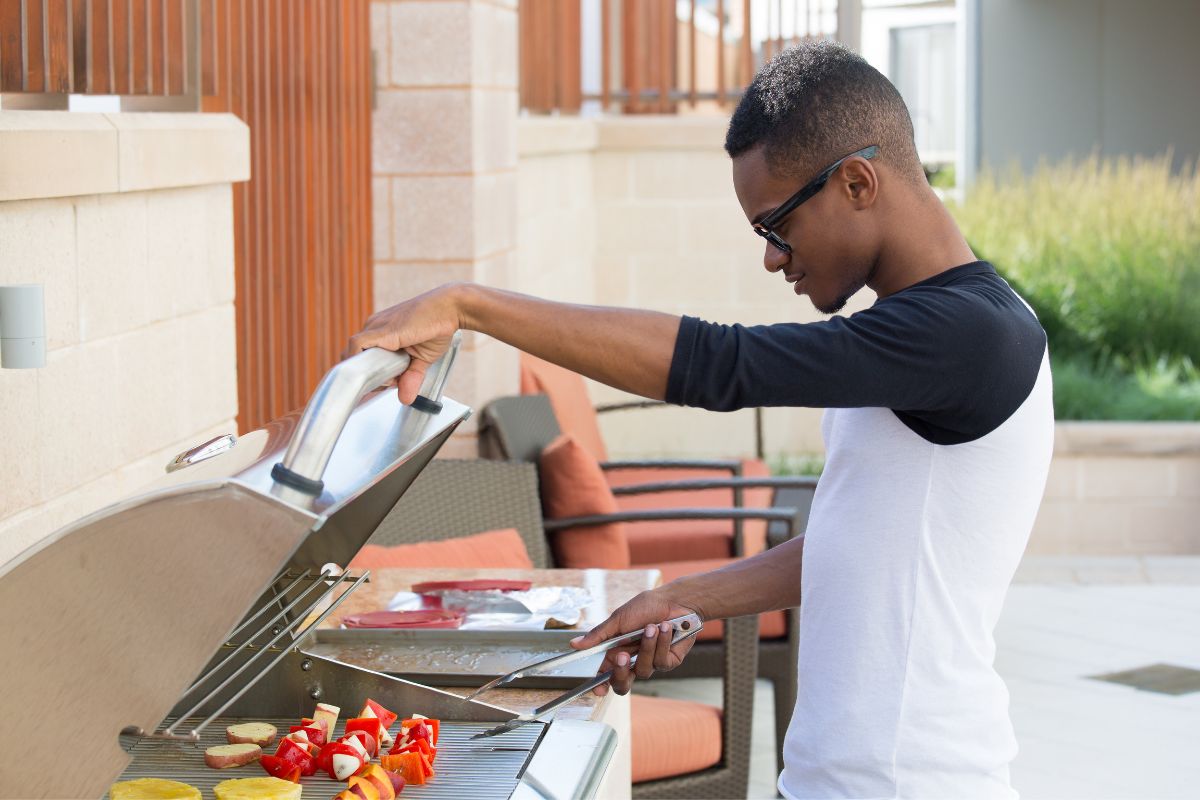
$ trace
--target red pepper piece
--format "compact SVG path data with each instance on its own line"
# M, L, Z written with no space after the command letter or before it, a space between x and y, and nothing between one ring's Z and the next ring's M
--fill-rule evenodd
M438 741L440 721L436 719L420 718L409 718L401 721L402 730L407 730L408 735L416 738L420 734L414 734L413 730L419 725L423 725L430 729L431 734L422 738L428 738L435 747Z
M314 775L316 770L316 761L312 756L308 748L297 742L284 738L280 743L275 755L300 769L302 775Z
M302 773L300 768L280 757L269 755L263 755L259 762L267 773L273 777L298 783Z
M378 719L385 730L391 727L398 718L398 715L387 709L377 702L369 698L365 702L364 712L368 706ZM359 714L360 718L367 715Z

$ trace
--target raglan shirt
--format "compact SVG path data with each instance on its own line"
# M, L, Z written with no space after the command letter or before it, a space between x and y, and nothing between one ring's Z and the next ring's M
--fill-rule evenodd
M867 310L821 322L748 327L716 325L685 316L678 333L667 388L667 401L721 411L753 406L822 406L826 459L807 527L802 569L798 701L784 745L785 765L778 787L786 798L1014 798L1007 771L1016 751L1005 686L994 669L994 630L1008 585L1028 539L1045 484L1053 442L1053 411L1045 333L1029 307L985 261L954 268L877 301Z

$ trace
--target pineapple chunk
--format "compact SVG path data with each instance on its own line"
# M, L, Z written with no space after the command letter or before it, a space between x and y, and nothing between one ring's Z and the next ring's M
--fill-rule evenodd
M201 793L197 788L181 782L155 778L142 778L133 780L115 783L109 789L110 800L201 800Z
M302 785L273 777L257 777L222 781L212 789L217 800L300 800L302 792Z

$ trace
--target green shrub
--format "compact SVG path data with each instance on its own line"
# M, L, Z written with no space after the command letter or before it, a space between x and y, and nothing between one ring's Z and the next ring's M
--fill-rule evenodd
M1028 177L1015 169L1004 175L982 174L963 202L950 207L977 255L991 261L1036 310L1048 334L1055 365L1056 412L1063 419L1198 419L1200 378L1194 365L1200 364L1200 169L1190 167L1173 175L1169 155L1153 159L1071 160L1055 165L1041 165Z

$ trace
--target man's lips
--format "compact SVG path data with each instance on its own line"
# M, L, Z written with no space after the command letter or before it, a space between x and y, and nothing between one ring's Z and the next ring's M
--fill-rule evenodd
M794 284L794 289L795 293L800 294L801 290L800 284L806 276L806 273L785 273L785 280L789 283Z

